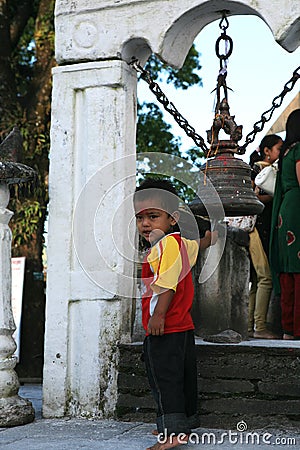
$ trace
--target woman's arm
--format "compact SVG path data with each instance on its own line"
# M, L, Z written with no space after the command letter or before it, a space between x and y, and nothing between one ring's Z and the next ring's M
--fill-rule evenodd
M299 159L296 163L296 174L298 181L300 187L300 161Z
M260 201L264 204L266 204L272 201L274 197L268 194L260 194L260 188L257 186L256 185L254 191Z

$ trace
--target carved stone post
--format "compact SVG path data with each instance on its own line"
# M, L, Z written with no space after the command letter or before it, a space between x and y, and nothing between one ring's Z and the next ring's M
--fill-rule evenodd
M11 302L11 232L8 224L13 214L7 207L10 198L9 185L34 183L36 179L36 172L27 166L16 161L21 157L23 146L23 141L19 128L15 127L0 145L0 427L9 427L21 425L31 422L34 418L34 410L31 402L18 396L19 382L17 375L14 369L16 365L17 360L14 354L16 347L12 334L15 330L15 325L13 317Z
M7 207L9 200L9 189L6 181L0 182L0 427L8 427L22 425L31 422L34 418L34 411L31 402L18 396L19 382L17 375L14 369L16 365L16 357L13 355L16 349L16 344L12 336L15 329L15 325L12 312L11 301L11 232L8 224L13 214Z

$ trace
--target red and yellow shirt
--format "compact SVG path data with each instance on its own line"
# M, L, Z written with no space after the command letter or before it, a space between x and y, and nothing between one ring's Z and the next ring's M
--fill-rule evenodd
M190 312L192 305L194 294L194 288L192 279L191 268L196 262L199 248L198 241L182 238L178 232L167 235L155 244L149 251L145 258L142 268L142 281L143 285L142 292L142 318L143 326L147 334L147 329L148 323L157 303L159 294L168 288L175 292L166 315L165 324L165 334L169 333L186 331L194 328L194 326Z

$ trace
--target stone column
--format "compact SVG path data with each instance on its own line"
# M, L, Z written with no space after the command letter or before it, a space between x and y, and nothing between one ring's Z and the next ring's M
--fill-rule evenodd
M47 287L44 377L43 388L43 413L45 417L60 417L66 415L94 417L108 417L113 415L117 397L118 342L130 340L131 308L133 289L133 265L132 261L134 228L132 198L135 187L136 74L125 62L117 60L76 64L54 68L49 186L50 186Z
M247 247L247 233L228 227L226 243L220 262L210 278L203 284L198 284L198 279L205 261L206 254L200 254L196 265L193 270L195 291L195 296L192 313L197 335L203 337L216 334L229 329L239 333L244 339L248 339L247 333L249 290L249 281L250 265ZM217 250L219 243L216 243Z
M31 422L34 418L34 411L31 402L18 396L19 382L17 375L14 369L17 361L15 356L13 356L16 349L16 344L12 336L15 328L11 304L11 232L8 224L13 214L7 207L9 200L9 189L6 182L0 182L0 427L9 427L21 425Z

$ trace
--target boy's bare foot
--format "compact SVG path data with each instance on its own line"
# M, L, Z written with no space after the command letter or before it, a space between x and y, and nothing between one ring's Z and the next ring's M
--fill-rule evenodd
M189 436L184 434L179 434L178 436L174 436L170 437L167 438L165 443L161 443L157 442L156 444L152 446L147 448L146 450L166 450L179 446L188 442Z

